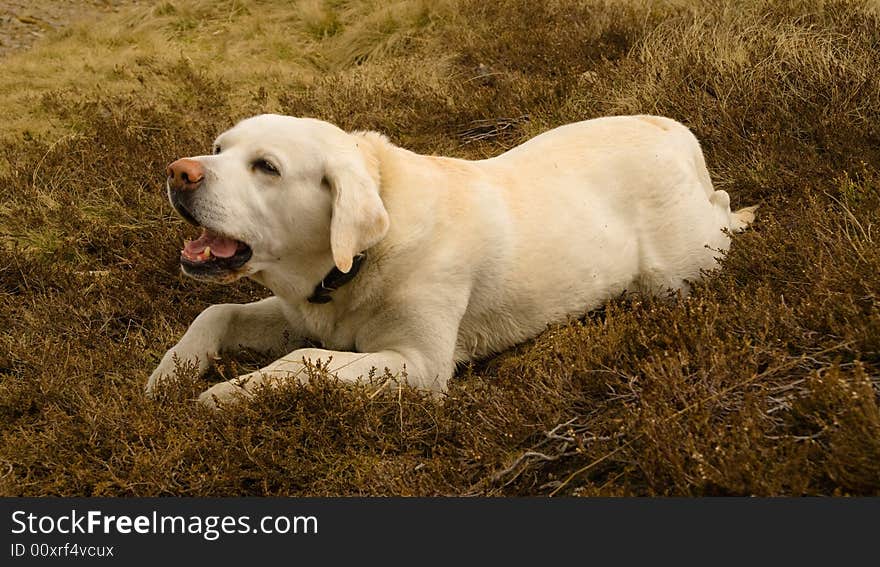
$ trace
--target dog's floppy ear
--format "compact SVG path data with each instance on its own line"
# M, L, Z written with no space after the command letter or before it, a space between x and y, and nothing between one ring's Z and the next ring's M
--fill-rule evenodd
M325 179L330 188L333 200L330 233L331 249L335 264L340 271L347 273L351 268L354 256L379 242L387 233L389 226L389 216L380 197L377 183L368 173L365 162L359 151L354 155L340 156L326 167Z

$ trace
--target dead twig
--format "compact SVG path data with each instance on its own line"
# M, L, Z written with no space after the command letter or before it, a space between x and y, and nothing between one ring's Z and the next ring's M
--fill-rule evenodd
M505 132L519 126L520 124L529 120L529 115L524 115L517 117L504 117L472 121L468 128L458 133L458 135L463 141L464 145L483 140L497 138Z

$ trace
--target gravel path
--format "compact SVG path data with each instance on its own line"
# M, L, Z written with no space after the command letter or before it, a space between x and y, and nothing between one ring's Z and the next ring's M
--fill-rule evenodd
M95 19L104 14L118 11L123 7L136 3L136 0L63 0L0 0L0 57L12 52L28 48L47 33L67 25L77 19Z

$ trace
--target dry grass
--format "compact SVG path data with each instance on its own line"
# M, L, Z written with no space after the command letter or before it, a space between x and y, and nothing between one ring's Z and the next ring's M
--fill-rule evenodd
M365 1L303 3L182 1L128 12L100 26L72 29L35 50L0 62L0 112L7 127L0 156L0 495L461 495L723 495L880 494L880 258L877 221L880 216L880 22L876 9L862 2L552 2L451 0L442 4L402 0L388 9ZM326 380L265 394L239 412L211 415L190 401L208 382L186 378L157 405L142 399L142 384L159 357L204 306L221 301L247 301L267 294L254 283L214 288L180 277L175 252L187 229L173 217L161 191L163 165L178 156L204 151L215 134L243 116L267 110L322 117L348 128L376 128L414 150L476 158L494 154L554 125L610 113L651 112L669 115L689 125L703 139L711 172L738 204L763 204L755 229L738 237L721 270L709 276L688 300L629 302L617 300L580 321L550 329L535 341L461 371L442 404L406 388L349 388ZM257 354L225 359L212 379L261 362Z
M74 24L29 52L12 56L4 60L0 90L0 118L11 130L56 135L70 127L40 105L39 98L49 91L76 99L85 93L105 97L120 96L149 100L161 108L180 91L180 81L187 77L174 72L181 63L224 83L229 102L241 106L260 92L280 93L287 90L305 88L329 70L346 68L411 44L418 33L432 30L436 18L448 11L449 2L421 0L334 2L303 0L294 4L277 1L245 2L238 0L188 0L172 2L147 3L102 20L99 26L92 22Z

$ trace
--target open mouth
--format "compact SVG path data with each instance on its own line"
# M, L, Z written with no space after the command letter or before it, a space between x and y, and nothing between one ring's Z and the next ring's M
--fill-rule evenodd
M172 191L169 186L169 198L174 209L184 220L201 230L201 234L194 240L186 240L180 254L180 263L184 273L194 278L224 281L232 281L242 274L240 270L251 258L253 253L251 247L246 243L223 234L213 229L202 226L178 191Z
M191 275L205 277L226 275L240 268L249 261L252 255L252 249L245 243L223 235L202 226L202 231L198 239L186 241L180 255L180 262L185 271Z

